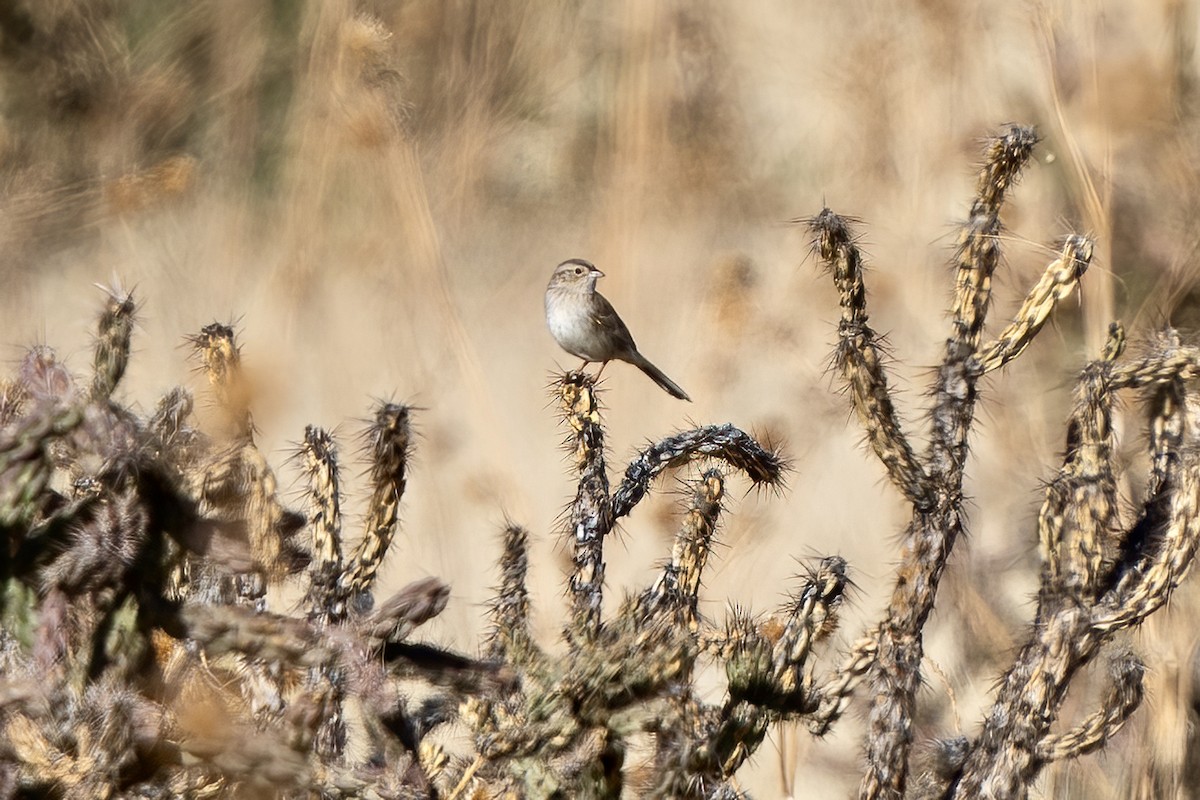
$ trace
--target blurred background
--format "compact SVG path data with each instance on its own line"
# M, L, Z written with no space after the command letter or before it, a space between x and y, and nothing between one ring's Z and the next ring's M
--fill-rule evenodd
M142 309L124 396L147 409L179 382L204 392L182 340L211 321L235 322L255 389L255 423L285 486L298 478L287 458L307 423L339 428L351 506L361 497L355 437L374 397L420 405L418 446L398 537L382 578L389 587L434 574L453 585L453 601L428 635L472 653L479 644L504 520L528 526L535 543L532 581L542 641L552 643L562 623L564 551L560 514L575 491L546 384L577 361L559 350L545 329L541 295L553 266L570 256L590 259L609 275L600 283L649 357L693 395L694 405L673 400L627 364L610 365L603 380L613 478L644 443L693 424L732 422L780 444L796 468L783 495L757 494L733 479L718 557L708 571L703 610L719 623L730 604L767 612L780 603L807 559L834 552L848 558L858 587L827 660L880 616L908 510L869 455L828 370L838 305L795 220L829 207L862 220L873 326L889 335L900 402L913 434L923 441L928 382L945 340L956 224L968 211L982 137L1008 122L1036 124L1044 140L1006 212L1006 268L996 277L995 333L1071 231L1094 234L1098 252L1080 297L1067 302L1024 358L986 382L969 470L970 536L956 551L931 625L918 739L972 732L1031 615L1038 565L1035 513L1061 447L1074 373L1098 351L1109 320L1123 319L1135 343L1168 321L1192 330L1200 319L1196 279L1200 190L1200 10L1193 0L819 2L815 0L585 0L568 4L543 0L0 0L0 352L11 367L31 344L48 344L77 372L87 371L100 285L133 286ZM1038 788L1044 797L1173 796L1185 771L1196 592L1188 587L1128 643L1150 655L1149 699L1107 752L1048 770ZM791 729L776 731L739 778L758 797L842 795L858 783L859 706L823 742ZM679 523L679 477L668 477L607 545L610 601L651 581ZM1142 418L1131 401L1120 425L1130 509L1143 485ZM1090 710L1104 681L1103 664L1076 686L1075 720Z

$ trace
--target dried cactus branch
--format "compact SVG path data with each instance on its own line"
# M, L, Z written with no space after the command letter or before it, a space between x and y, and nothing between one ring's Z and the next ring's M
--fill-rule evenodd
M836 626L838 610L844 598L845 590L849 584L846 561L839 556L828 556L811 568L792 603L783 629L773 648L772 659L772 672L776 685L791 695L803 689L807 695L811 693L805 683L804 670L813 645L830 634Z
M847 584L845 559L827 556L811 571L786 611L758 624L743 616L735 616L728 626L725 648L727 653L725 670L731 699L751 703L782 717L809 716L819 709L823 696L815 691L808 662L812 645L832 631Z
M1114 659L1111 665L1112 683L1098 710L1073 729L1063 733L1045 737L1038 747L1037 757L1044 762L1048 762L1079 757L1101 748L1122 728L1130 716L1140 705L1144 696L1143 678L1145 671L1145 664L1130 652Z
M247 542L254 561L252 569L232 579L236 585L231 592L222 590L219 594L223 602L230 602L234 597L263 609L267 579L294 573L305 566L305 557L290 544L289 540L305 522L302 516L285 508L279 501L277 479L267 460L250 439L236 439L225 446L212 448L187 474L189 493L197 499L199 512L203 517L223 524L237 539ZM221 582L214 574L211 579Z
M872 684L866 748L867 771L859 787L860 800L901 800L907 780L916 692L920 682L924 624L933 608L940 578L963 526L962 479L980 369L974 357L990 301L992 276L999 261L1000 209L1005 196L1038 140L1032 129L1014 125L989 142L975 200L959 243L951 333L935 383L931 434L926 466L935 501L929 509L918 507L904 536L897 581L880 634L878 657L871 675Z
M526 580L528 569L528 532L519 525L511 524L505 528L503 539L503 551L500 562L501 572L501 582L495 593L491 608L492 630L486 650L488 658L501 659L506 655L518 663L526 662L536 650L530 628L530 606Z
M393 403L382 403L377 409L372 423L366 432L371 459L371 481L373 489L364 526L363 537L347 561L339 582L339 589L351 597L368 592L390 546L398 524L400 503L407 485L406 472L412 439L409 406Z
M750 436L732 425L727 424L702 427L668 437L646 448L630 463L621 482L613 496L613 519L627 516L646 494L654 478L668 468L677 468L699 458L717 458L742 471L757 485L780 486L787 465L777 453L763 447Z
M808 659L812 645L830 632L836 621L836 613L848 584L845 560L832 556L823 559L805 578L801 588L784 613L769 618L751 634L745 621L735 621L735 627L744 629L726 664L730 698L744 700L784 716L807 716L817 710L820 698L814 691L808 668Z
M824 736L847 709L854 690L863 682L877 658L878 635L868 635L855 643L839 668L829 678L813 690L819 697L817 708L807 718L808 729L816 736Z
M239 653L248 657L280 662L299 667L315 667L335 662L339 655L339 649L331 645L329 639L305 621L267 612L258 612L239 606L187 605L168 616L156 620L164 629L179 639L190 639L203 643L209 657L227 653Z
M147 426L152 436L158 456L166 461L176 454L183 455L188 454L188 447L195 438L195 432L190 425L194 402L192 394L182 387L175 387L160 399L154 414L150 419ZM180 464L171 464L176 470L180 469Z
M104 310L100 318L94 356L94 371L92 389L92 396L97 399L109 399L124 374L129 358L134 319L135 305L132 293L113 288L109 293Z
M225 413L233 435L245 439L253 439L253 423L249 408L249 390L241 370L241 353L232 327L218 323L211 323L203 328L199 334L189 339L204 368L207 377L219 404Z
M720 645L713 649L724 657L729 699L718 709L683 702L680 721L661 733L655 764L661 775L651 797L709 797L758 748L772 720L813 714L821 699L814 691L807 665L812 645L832 631L847 582L845 560L827 556L807 574L801 588L784 612L759 624L745 615L734 614Z
M373 611L367 618L357 622L356 626L368 640L383 642L403 642L414 629L440 614L444 610L449 599L450 587L436 578L428 577L413 582L404 587Z
M1069 421L1064 465L1046 489L1046 496L1039 517L1039 533L1044 559L1042 591L1055 593L1068 592L1080 597L1095 597L1100 590L1101 571L1105 550L1113 539L1118 520L1117 486L1113 464L1114 442L1111 377L1120 347L1118 330L1111 330L1105 358L1088 365L1082 373L1076 387L1076 402Z
M341 543L342 519L340 481L336 447L330 433L311 425L306 427L304 440L299 454L308 482L307 492L310 506L309 520L312 536L312 560L309 571L309 585L305 599L309 618L331 620L339 618L346 610L338 602L337 581L343 570Z
M1072 676L1095 656L1112 631L1093 626L1089 610L1067 596L1043 595L1043 602L1053 607L1040 608L1031 639L1021 650L1013 666L1003 678L997 698L977 739L970 745L960 775L946 776L946 781L954 790L946 796L969 798L984 796L999 798L1020 798L1048 760L1079 755L1099 746L1118 729L1141 701L1141 663L1129 655L1118 657L1114 662L1114 683L1102 709L1077 728L1060 736L1050 735L1049 728L1058 715Z
M1148 496L1154 496L1159 492L1178 456L1184 444L1186 428L1186 388L1180 380L1161 383L1153 388L1149 404L1149 440L1151 461L1149 478L1146 492ZM1172 331L1165 333L1161 346L1171 349L1180 347L1179 336Z
M569 523L573 549L572 556L574 568L569 580L569 592L571 600L571 631L576 635L590 638L598 632L601 620L605 566L603 555L604 538L611 532L614 519L604 458L604 436L593 378L582 371L563 375L557 386L561 413L571 432L570 442L575 466L579 476L577 495L570 509Z
M1140 701L1140 669L1127 659L1120 665L1109 707L1064 738L1051 737L1048 729L1058 715L1071 678L1118 629L1137 624L1164 603L1189 566L1200 538L1200 458L1193 443L1180 443L1174 457L1165 459L1155 495L1146 500L1141 518L1126 536L1122 554L1103 583L1089 582L1091 569L1079 579L1059 581L1051 568L1045 571L1033 633L1003 680L994 705L953 784L955 796L1021 797L1051 754L1068 755L1100 745L1096 737L1109 735ZM1099 523L1109 512L1110 497L1096 506L1096 497L1076 491L1088 482L1073 479L1111 470L1111 392L1118 376L1131 374L1114 361L1125 342L1119 326L1113 327L1103 359L1089 366L1081 377L1078 402L1072 417L1063 474L1069 476L1059 497L1064 513L1059 515L1061 561L1069 556L1065 546L1087 519ZM1166 447L1172 430L1183 430L1182 421L1172 418L1188 406L1183 396L1156 390L1151 420L1159 420L1160 435L1152 438L1152 448ZM1174 349L1170 335L1157 348L1165 363ZM1140 373L1157 375L1149 384L1162 388L1166 372L1158 369ZM1097 524L1096 545L1104 533ZM1172 385L1183 392L1177 376ZM1127 546L1132 538L1140 544Z
M1122 363L1115 369L1112 378L1113 389L1138 388L1148 387L1174 381L1194 381L1200 374L1200 348L1185 346L1170 346L1163 352L1156 352L1149 356Z
M637 603L637 614L674 613L675 620L695 630L699 626L698 599L702 574L709 556L724 493L724 478L718 469L708 469L694 487L690 503L680 531L676 537L671 559L664 567L654 585L644 592Z
M594 646L573 656L554 689L571 701L574 714L588 724L603 724L610 713L651 697L683 675L694 661L695 649L692 633L665 620L643 625L624 617L603 629Z
M1037 133L1030 127L1012 125L1003 134L990 139L985 152L985 163L978 176L977 193L960 240L953 310L954 349L975 350L990 301L992 275L999 261L1000 249L997 237L1000 227L999 214L1007 193L1015 182L1038 141Z
M1150 466L1146 489L1147 499L1139 519L1121 539L1103 588L1108 591L1130 574L1140 571L1160 545L1167 499L1170 495L1169 484L1181 467L1180 460L1187 444L1185 435L1188 431L1187 388L1182 381L1177 380L1155 385L1151 389L1148 403ZM1169 330L1159 342L1169 349L1178 345L1178 336Z
M1146 543L1132 563L1118 564L1114 572L1115 585L1100 600L1093 612L1092 625L1099 631L1110 631L1135 625L1162 606L1190 569L1200 538L1200 454L1193 443L1182 452L1179 467L1168 472L1158 495L1147 501L1143 515L1128 535L1144 537Z
M885 365L885 355L878 342L878 336L868 323L861 253L856 245L847 220L826 208L816 216L805 221L814 235L813 247L832 275L839 293L842 316L838 329L838 341L834 362L842 377L861 425L874 452L886 468L892 481L913 505L924 506L929 500L927 477L902 429L894 406Z
M29 523L41 512L41 500L53 470L48 448L53 440L67 434L82 423L84 415L81 409L73 406L41 404L12 428L0 434L0 531Z
M1015 798L1023 796L1024 790L1042 768L1043 762L1037 755L1039 743L1044 740L1058 711L1070 680L1079 667L1094 656L1100 645L1100 638L1092 633L1088 612L1071 601L1055 602L1054 609L1040 609L1031 639L1020 651L1014 664L1003 678L996 699L968 756L951 797L976 797Z
M716 797L730 797L730 787L725 783L749 757L762 741L770 724L770 716L752 704L738 701L717 709L706 708L688 715L698 717L691 723L695 731L665 730L657 733L668 746L655 761L655 782L646 795L657 800L705 800ZM690 733L693 739L679 742Z
M1075 291L1092 258L1093 242L1085 236L1071 235L1066 238L1060 256L1049 265L1037 283L1026 297L1014 319L994 341L981 347L978 358L984 373L991 372L1004 366L1020 355L1036 336L1059 302Z

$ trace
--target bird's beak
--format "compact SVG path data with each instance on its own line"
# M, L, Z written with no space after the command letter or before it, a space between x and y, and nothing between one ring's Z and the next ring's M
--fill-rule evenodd
M594 267L593 267L590 273L591 276L597 278L601 278L605 276L605 273Z

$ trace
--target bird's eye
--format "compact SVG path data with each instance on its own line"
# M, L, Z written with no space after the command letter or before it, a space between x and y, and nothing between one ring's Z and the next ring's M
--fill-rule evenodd
M574 271L576 275L581 275L583 272L583 268L581 267L576 267Z

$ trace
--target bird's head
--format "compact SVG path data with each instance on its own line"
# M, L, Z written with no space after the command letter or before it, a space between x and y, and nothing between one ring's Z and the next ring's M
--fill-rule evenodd
M549 288L556 289L594 292L596 281L605 274L589 262L582 259L570 259L558 265L551 276Z

